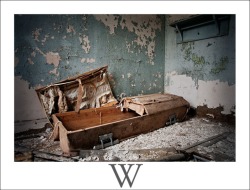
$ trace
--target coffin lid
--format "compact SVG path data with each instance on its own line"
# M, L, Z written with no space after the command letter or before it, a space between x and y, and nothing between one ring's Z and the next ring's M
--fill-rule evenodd
M79 112L80 109L97 108L103 106L111 106L117 103L117 100L114 98L107 75L107 70L108 66L104 66L94 70L86 72L77 76L72 77L53 84L38 88L36 90L38 97L43 107L48 118L51 119L52 114L58 113L62 113L70 111L74 111Z
M154 94L138 96L131 97L127 97L122 99L120 105L122 110L125 109L129 109L133 110L141 116L146 114L149 115L154 114L159 112L176 108L181 106L185 106L189 109L189 103L182 97L176 95L165 93L167 94Z

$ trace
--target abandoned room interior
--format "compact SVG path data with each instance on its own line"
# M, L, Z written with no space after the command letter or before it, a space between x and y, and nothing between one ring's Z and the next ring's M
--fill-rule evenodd
M14 161L57 162L147 161L152 162L156 161L213 162L236 162L235 119L236 110L235 91L235 15L211 15L207 14L177 15L104 15L100 14L92 15L24 15L14 15L14 53L15 57L14 78L15 82L14 145Z

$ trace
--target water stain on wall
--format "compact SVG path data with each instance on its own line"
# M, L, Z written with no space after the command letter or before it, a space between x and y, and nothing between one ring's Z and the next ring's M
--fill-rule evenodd
M220 58L218 61L215 56L214 61L210 61L213 60L207 56L205 56L206 52L202 52L204 53L204 55L200 55L200 53L195 50L195 42L188 42L186 43L182 43L181 46L181 53L182 58L187 62L185 64L188 65L186 68L184 64L184 66L184 68L182 74L187 74L188 76L192 76L196 82L196 86L197 85L197 81L200 79L206 80L206 78L208 75L208 73L214 75L218 74L226 70L229 60L228 56L220 56ZM188 64L188 62L194 64L192 65Z
M215 65L214 68L212 68L210 72L214 74L217 74L225 70L226 70L227 66L227 65L229 62L228 58L226 55L225 57L221 57L219 61L220 62L215 62L214 65Z

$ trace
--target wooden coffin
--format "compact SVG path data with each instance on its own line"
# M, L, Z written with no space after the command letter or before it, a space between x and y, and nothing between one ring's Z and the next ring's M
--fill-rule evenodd
M119 104L113 95L107 76L107 66L105 66L59 82L57 83L36 89L39 98L48 118L53 124L53 132L51 136L54 140L60 140L60 145L64 153L69 153L77 151L81 149L93 149L93 147L100 144L100 136L112 133L114 140L118 139L119 141L158 129L167 125L184 119L189 108L189 103L181 97L170 94L155 94L131 97L123 98Z
M155 130L177 121L181 121L184 119L189 108L189 103L181 97L170 94L154 94L148 95L125 98L121 101L119 106L101 107L82 110L78 113L73 111L74 112L61 113L53 114L52 117L54 125L58 130L55 135L59 135L61 149L66 153L77 151L81 149L93 149L93 147L101 143L100 142L99 136L112 133L113 135L113 139L118 139L119 141L139 135L143 133L147 133Z

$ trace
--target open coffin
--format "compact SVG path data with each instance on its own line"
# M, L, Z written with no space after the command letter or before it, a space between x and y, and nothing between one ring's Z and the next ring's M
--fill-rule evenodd
M100 136L112 133L113 139L117 139L120 141L143 133L147 133L165 126L166 124L170 124L184 119L189 108L189 103L184 99L182 97L170 94L155 94L123 98L118 106L117 102L113 96L106 75L107 67L99 69L83 74L80 83L77 76L72 81L78 81L73 85L76 90L74 100L76 101L69 100L67 93L70 88L67 87L69 81L63 81L55 85L50 86L60 90L57 94L58 98L54 102L54 109L45 109L47 114L53 121L54 128L52 137L55 139L60 139L60 145L64 153L68 153L78 151L81 149L93 149L93 147L100 144ZM94 85L97 87L91 96L86 96L87 90L86 86L90 84L89 80L94 81L101 85L100 81L104 81L103 85L106 86L102 93L98 93L98 85ZM37 91L41 101L43 104L48 105L42 99L50 89L47 88L42 88ZM60 111L59 106L64 98L66 103L67 101L70 106L66 111ZM61 91L63 95L59 96ZM102 90L104 87L99 86Z
M106 66L82 74L47 86L36 89L37 94L42 105L46 113L47 117L51 120L52 114L57 113L64 113L69 111L73 111L78 112L82 109L96 108L103 106L108 106L113 105L117 103L117 101L114 97L111 90L107 75L107 66Z

